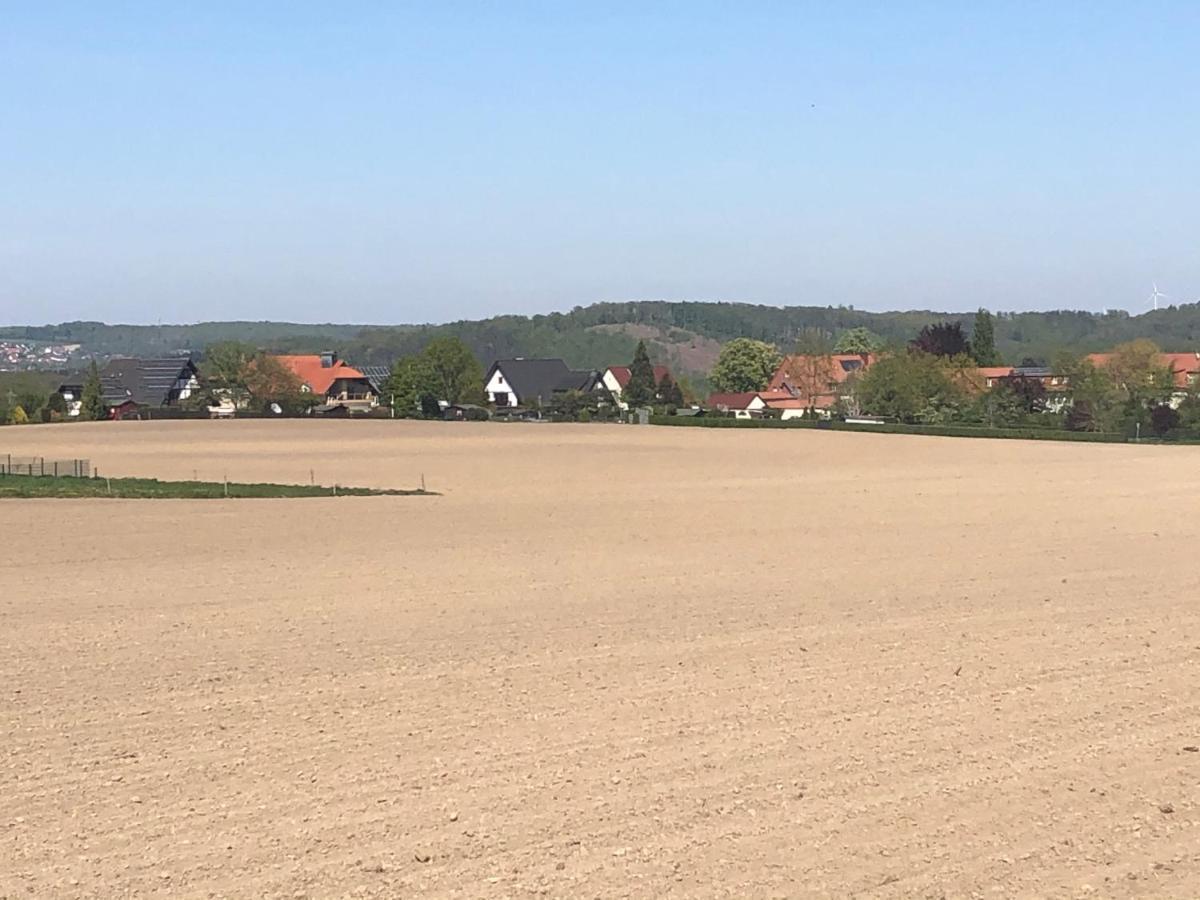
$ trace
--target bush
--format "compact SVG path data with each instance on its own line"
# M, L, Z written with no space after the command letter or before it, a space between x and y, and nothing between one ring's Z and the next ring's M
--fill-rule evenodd
M1178 428L1181 420L1180 414L1169 405L1163 404L1155 407L1151 412L1150 417L1151 429L1157 437L1164 437Z
M580 410L577 416L577 421L583 423L591 422L592 416L591 411L585 408L585 409Z

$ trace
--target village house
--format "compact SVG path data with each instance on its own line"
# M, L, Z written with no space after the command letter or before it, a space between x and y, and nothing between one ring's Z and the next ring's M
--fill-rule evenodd
M768 392L786 392L791 399L798 401L799 416L809 408L828 413L848 389L850 379L864 371L879 358L873 354L834 354L827 356L790 355L784 358L768 384Z
M621 410L628 410L628 403L622 399L623 393L631 378L631 369L627 366L610 366L604 372L601 379L604 387L612 396L614 401ZM655 385L661 384L664 378L670 375L669 369L665 366L653 366Z
M561 358L543 359L515 358L495 361L484 376L485 392L488 402L498 407L537 407L550 403L555 395L570 391L593 392L605 389L598 371L571 370Z
M345 363L331 350L319 354L305 355L280 355L273 358L297 377L301 384L301 391L323 397L324 403L313 411L320 413L328 413L339 408L348 412L366 412L378 405L379 391L370 378L362 371Z
M710 395L707 405L710 409L733 414L735 418L744 419L761 418L772 412L779 412L779 418L786 420L803 416L807 409L806 404L786 390L767 390L752 392L717 393Z
M131 417L142 410L177 406L199 388L198 369L189 357L169 357L148 359L116 358L110 360L100 369L101 397L112 418L117 419ZM85 376L81 375L60 385L58 391L66 404L68 417L80 416Z
M1187 352L1183 353L1161 353L1157 359L1162 367L1171 369L1177 396L1181 399L1193 385L1200 381L1200 352ZM1108 367L1116 356L1113 352L1088 354L1087 359L1095 366L1102 369Z

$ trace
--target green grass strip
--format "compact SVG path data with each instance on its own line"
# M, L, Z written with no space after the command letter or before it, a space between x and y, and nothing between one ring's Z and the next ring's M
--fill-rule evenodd
M135 499L239 499L366 496L428 496L437 494L421 489L385 489L263 483L180 481L164 481L148 478L88 478L12 475L0 475L0 498L112 498Z

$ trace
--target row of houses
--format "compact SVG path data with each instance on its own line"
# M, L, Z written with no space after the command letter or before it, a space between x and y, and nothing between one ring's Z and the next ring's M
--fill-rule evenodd
M167 357L163 358L111 358L99 372L102 400L111 418L118 419L139 415L143 410L177 407L192 397L201 387L199 369L190 357ZM389 371L385 366L357 367L348 365L332 352L309 355L281 355L273 358L299 379L301 391L320 397L322 402L315 408L317 412L350 411L368 411L376 406ZM61 383L58 390L66 403L68 416L79 416L85 377L81 374ZM231 399L225 405L209 408L214 415L231 414L237 409Z
M826 415L848 391L851 379L867 370L879 357L873 354L836 354L826 357L795 355L785 358L774 374L765 390L740 393L718 393L709 396L708 407L744 419L776 414L785 419L804 416L810 408ZM1034 366L995 366L962 370L968 389L975 393L990 390L1012 379L1032 379L1038 381L1046 391L1051 410L1064 406L1070 386L1068 377L1048 367ZM1200 381L1200 352L1160 354L1159 365L1171 370L1176 391L1171 402L1174 407L1181 403L1189 389ZM1096 368L1103 369L1112 364L1114 353L1094 353L1086 357Z
M879 358L873 354L838 354L822 357L795 355L784 358L764 391L717 393L708 397L707 408L743 418L777 415L785 420L805 415L812 409L826 415L849 390L851 380L871 367ZM622 395L632 376L628 366L611 366L603 370L575 370L559 358L515 358L494 361L483 378L486 402L499 410L541 409L568 392L577 391L628 410ZM187 356L149 359L112 358L100 372L102 399L114 419L140 414L142 410L179 406L201 388L197 365ZM275 356L275 360L298 379L302 391L321 399L314 409L316 414L365 413L379 407L390 371L384 366L353 366L329 351L320 354ZM1035 379L1043 385L1049 397L1066 397L1070 380L1047 367L998 366L963 370L972 391L989 390L1012 378ZM1200 353L1162 353L1160 363L1172 370L1178 402L1200 378ZM59 386L70 416L79 416L83 387L81 376ZM1092 353L1087 359L1100 369L1112 363L1113 353ZM232 415L236 410L232 402L209 410L215 415ZM665 366L655 366L654 377L657 384L671 375Z
M570 390L591 393L627 409L621 396L632 375L627 366L612 366L602 370L571 370L563 360L514 358L494 362L485 376L485 392L488 404L507 409L539 409ZM100 370L101 396L113 419L140 416L144 410L178 407L200 389L200 374L194 361L188 357L159 358L113 358ZM313 409L315 414L364 413L376 409L385 398L385 384L391 371L385 366L354 366L338 358L336 353L329 351L317 355L274 355L273 359L298 378L301 391L322 399ZM62 383L58 389L66 402L69 417L80 415L84 380L82 374ZM215 416L236 414L237 406L230 398L209 410ZM667 367L657 366L654 370L656 383L669 375Z
M485 393L488 403L498 408L537 408L551 403L555 397L571 391L597 395L605 399L611 398L620 409L627 409L628 405L623 398L624 391L632 376L629 366L611 366L604 370L571 370L563 360L555 358L513 358L494 362L485 375ZM654 381L660 385L670 374L666 366L654 366Z

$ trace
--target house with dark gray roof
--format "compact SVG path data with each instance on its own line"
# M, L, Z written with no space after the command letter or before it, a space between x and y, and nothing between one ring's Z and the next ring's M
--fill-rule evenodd
M363 365L353 366L367 379L374 390L377 396L383 396L384 392L384 387L391 375L391 371L387 366L373 365L361 366Z
M199 386L198 371L194 362L187 356L149 359L119 358L110 359L100 371L101 395L104 403L111 410L129 411L140 408L157 408L175 406L187 399ZM85 378L81 376L64 383L57 389L66 402L69 416L79 416Z
M602 388L601 375L598 371L571 370L561 358L542 359L514 358L494 362L485 376L485 390L488 401L498 407L520 407L535 408L549 403L558 394L573 390L588 392Z

